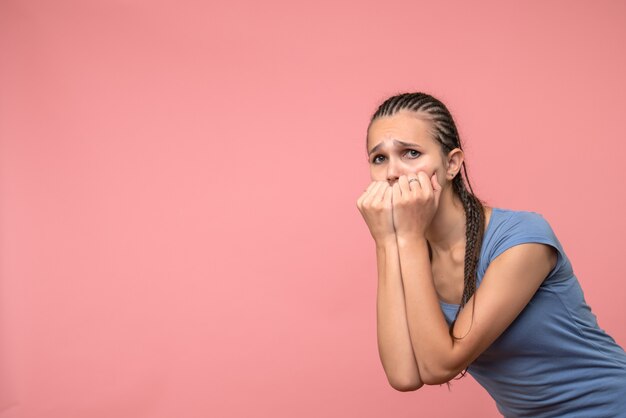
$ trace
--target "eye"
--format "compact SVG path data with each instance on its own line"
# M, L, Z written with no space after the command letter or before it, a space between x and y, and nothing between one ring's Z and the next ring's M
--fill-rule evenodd
M422 154L418 151L413 149L408 149L405 154L410 158L411 158L413 159L418 157Z
M379 154L379 155L374 156L373 160L372 158L372 163L375 164L381 164L385 157L384 156Z

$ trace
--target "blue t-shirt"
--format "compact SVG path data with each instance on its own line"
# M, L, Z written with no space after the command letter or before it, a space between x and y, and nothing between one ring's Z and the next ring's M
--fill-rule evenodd
M548 222L539 213L494 208L483 240L477 272L477 286L479 286L490 262L510 247L524 243L542 243L554 247L558 253L558 261L525 308L503 334L468 367L468 371L493 397L500 412L506 417L585 417L626 417L626 355L623 349L599 327L595 316L585 301L582 290L569 261ZM451 324L459 306L440 302L447 321Z

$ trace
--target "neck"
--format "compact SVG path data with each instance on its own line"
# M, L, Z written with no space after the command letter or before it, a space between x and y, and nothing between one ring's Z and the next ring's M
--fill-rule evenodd
M464 209L460 198L453 193L452 187L448 187L441 193L439 206L428 229L425 232L425 237L431 247L434 256L438 256L444 254L448 254L457 249L465 246L466 236L466 222Z

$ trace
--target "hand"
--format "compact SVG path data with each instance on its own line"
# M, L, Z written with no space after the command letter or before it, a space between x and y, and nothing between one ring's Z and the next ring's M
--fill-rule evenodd
M392 189L386 181L373 181L357 201L357 206L363 217L369 229L372 236L376 242L381 242L392 237L395 241L395 233L393 224L392 205Z
M402 174L392 188L392 200L394 228L398 236L412 236L423 237L437 210L441 193L441 188L435 172L430 178L425 172L420 171L415 175L408 176ZM409 177L418 179L409 184Z

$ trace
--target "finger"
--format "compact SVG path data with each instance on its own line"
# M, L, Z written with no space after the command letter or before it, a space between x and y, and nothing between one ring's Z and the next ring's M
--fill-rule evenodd
M377 183L376 181L372 181L357 200L357 206L360 208L364 201L366 199L370 192L376 184Z
M362 203L364 204L362 205L369 205L373 202L375 201L377 190L378 192L379 188L385 183L380 181L376 181L372 187L368 192Z
M438 178L435 171L431 179L435 196L435 204L437 208L438 206L440 197L442 190L442 188L438 181Z
M385 189L383 197L383 199L382 199L384 203L389 203L389 205L392 201L392 197L393 189L391 186L387 186Z
M395 182L392 187L392 203L400 202L401 198L401 194L399 182Z
M374 193L372 198L371 203L380 203L383 199L386 190L389 186L387 182L383 181L381 181L379 186Z
M434 192L441 192L441 186L438 180L437 173L435 173L437 172L433 173L430 179L430 182Z
M391 210L393 206L392 199L392 195L393 191L392 187L388 185L384 190L381 203L384 210Z
M391 216L392 222L393 225L393 202L392 200L393 188L390 186L385 189L385 192L383 198L383 207L385 210L387 214L387 216ZM395 231L395 226L394 229Z
M411 190L410 186L408 182L408 177L405 175L401 175L396 183L397 184L399 185L399 188L402 196L408 196L411 194Z
M417 173L417 175L418 181L423 191L432 193L432 187L429 176L425 172L421 171Z
M419 182L419 177L416 175L411 175L407 177L407 179L410 190L414 192L420 190L421 186Z

